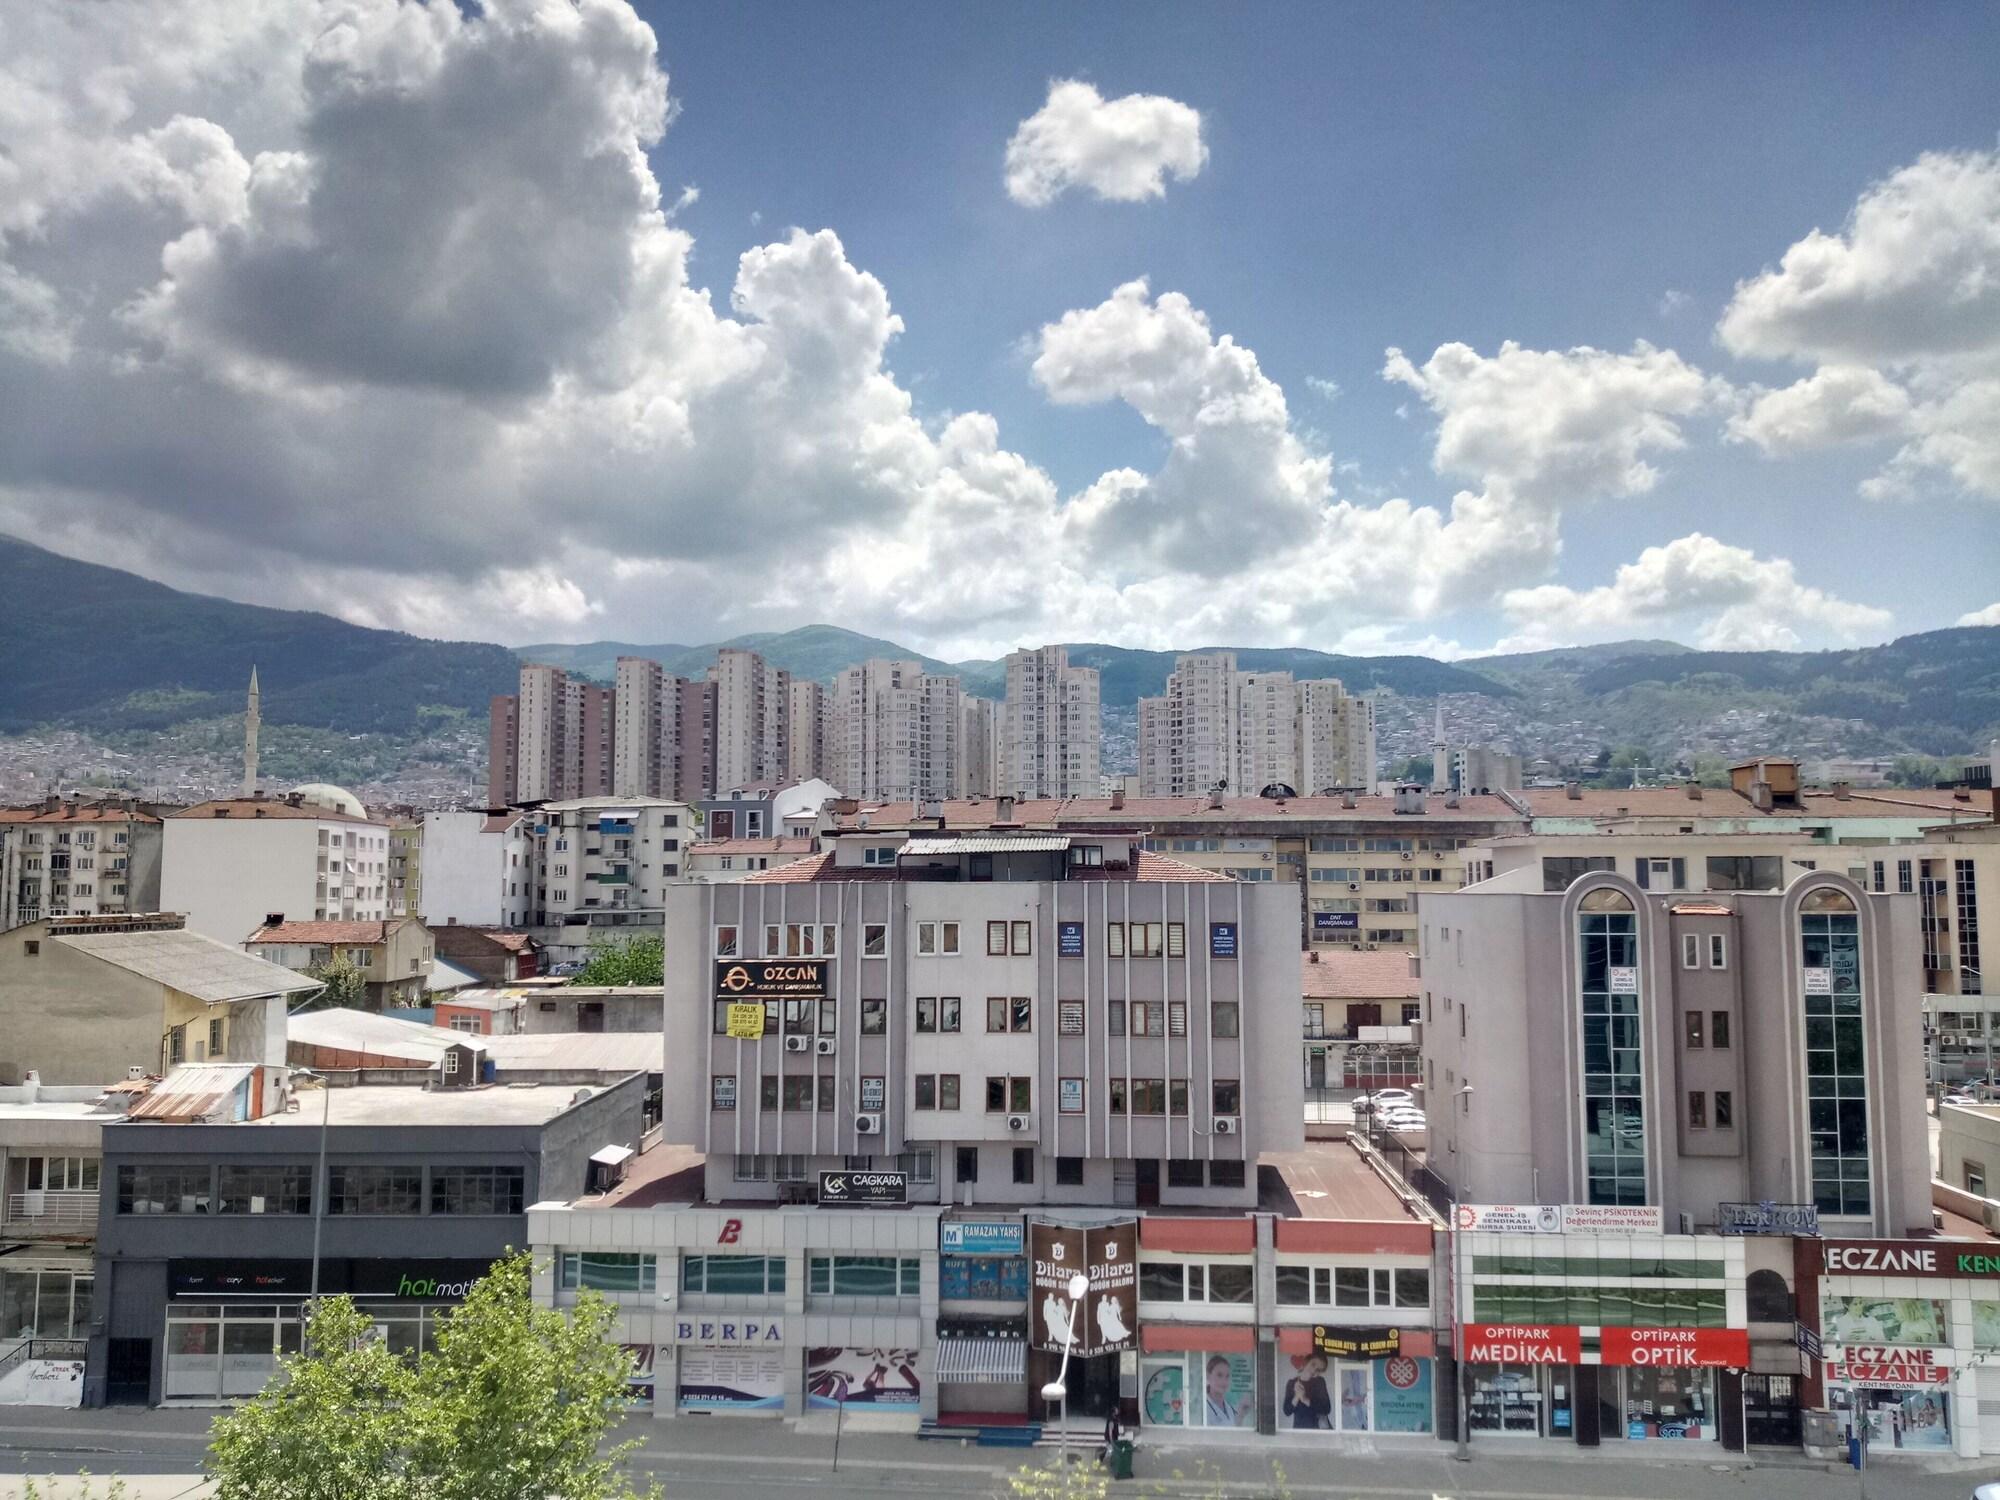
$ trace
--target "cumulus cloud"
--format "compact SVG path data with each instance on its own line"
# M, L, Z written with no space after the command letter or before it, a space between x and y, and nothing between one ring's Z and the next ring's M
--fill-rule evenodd
M1878 635L1892 623L1889 611L1842 599L1799 581L1789 559L1763 558L1699 532L1643 551L1635 562L1619 567L1610 584L1582 590L1556 585L1510 590L1501 597L1502 611L1522 629L1496 649L1517 650L1617 639L1638 632L1700 621L1696 644L1715 650L1794 649L1806 635L1846 640Z
M1910 430L1912 403L1907 392L1876 370L1855 365L1828 365L1788 388L1754 393L1747 407L1731 418L1726 429L1732 441L1752 443L1769 455L1783 455L1840 443L1896 437Z
M1973 626L2000 626L2000 601L1981 609L1968 612L1957 619L1955 624L1962 627Z
M1132 94L1106 101L1094 86L1077 80L1052 81L1044 107L1021 122L1006 148L1005 178L1008 194L1016 203L1039 207L1049 203L1074 186L1108 201L1133 202L1164 196L1167 176L1186 181L1199 174L1207 159L1199 111L1165 96Z

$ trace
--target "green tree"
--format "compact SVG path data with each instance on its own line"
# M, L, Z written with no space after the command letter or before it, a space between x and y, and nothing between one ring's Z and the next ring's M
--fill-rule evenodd
M616 1310L588 1291L570 1311L536 1306L531 1298L529 1257L520 1254L496 1265L441 1327L435 1348L410 1363L374 1339L371 1321L345 1297L323 1301L311 1321L306 1353L287 1359L283 1376L247 1405L216 1420L208 1464L217 1481L216 1500L632 1500L639 1494L617 1471L635 1443L606 1447L603 1441L625 1398L631 1367L629 1354L611 1339Z
M661 986L664 978L664 950L662 938L638 937L619 942L594 945L590 956L580 971L570 979L570 984L601 987L614 986Z
M319 980L321 987L293 1009L306 1010L333 1008L363 1008L367 999L366 977L343 950L335 949L327 960L310 966L305 971L309 977Z

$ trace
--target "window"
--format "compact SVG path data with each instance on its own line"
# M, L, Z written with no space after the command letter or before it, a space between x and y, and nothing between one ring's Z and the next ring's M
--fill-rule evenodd
M1055 1181L1058 1186L1082 1186L1084 1179L1084 1158L1074 1156L1057 1156L1055 1160Z
M1027 997L989 997L987 1001L987 1032L992 1033L1026 1033L1032 1030L1032 1000Z
M1164 1115L1166 1111L1166 1080L1157 1078L1130 1080L1130 1113L1137 1115Z
M1128 1093L1125 1081L1121 1079L1111 1079L1108 1085L1108 1113L1115 1116L1127 1114Z
M1007 952L1007 922L995 920L987 922L987 938L986 951L989 956L1005 956Z
M1707 887L1713 891L1756 890L1778 889L1782 884L1782 859L1777 856L1708 856L1707 861Z
M1212 1098L1213 1112L1219 1116L1234 1116L1241 1112L1240 1082L1235 1080L1216 1079L1212 1086Z
M1106 1002L1107 1034L1113 1036L1126 1036L1127 1027L1126 1002L1114 1000Z
M523 1212L524 1169L517 1167L458 1167L432 1169L431 1212L435 1214L473 1215L517 1215Z
M974 1146L960 1146L955 1149L955 1181L962 1183L976 1183L978 1179L978 1148Z
M1028 1113L1032 1108L1032 1078L1023 1076L1017 1076L1009 1079L1009 1110L1018 1113Z
M786 1075L782 1081L782 1108L789 1112L811 1112L815 1109L816 1081L812 1075Z
M1168 1110L1170 1116L1185 1117L1189 1111L1189 1090L1188 1081L1183 1078L1169 1079L1168 1094Z
M1726 969L1726 935L1719 933L1709 934L1708 945L1708 966L1712 969Z
M918 1074L915 1079L915 1109L946 1109L955 1110L960 1107L960 1076L953 1074Z
M1007 1079L1002 1076L988 1076L985 1081L986 1087L986 1112L991 1113L1006 1113Z
M1561 893L1583 875L1597 871L1609 871L1615 868L1615 860L1608 856L1546 856L1542 859L1543 891L1553 893Z
M1125 927L1124 923L1109 923L1106 930L1106 951L1108 956L1116 958L1125 956L1126 948Z
M222 1166L219 1172L216 1212L232 1214L310 1214L312 1169L304 1166Z
M885 923L868 923L863 925L863 956L878 957L886 956L887 929Z
M1170 1159L1167 1163L1167 1182L1170 1187L1183 1188L1199 1188L1204 1186L1205 1180L1201 1162L1196 1160Z
M1173 1037L1185 1037L1187 1033L1187 1010L1186 1003L1182 1001L1171 1001L1167 1003L1168 1026L1168 1036Z
M564 1290L590 1289L605 1292L651 1293L656 1290L657 1262L655 1255L632 1252L593 1251L584 1252L564 1251L559 1257L559 1285Z
M935 1155L931 1149L901 1153L897 1158L898 1167L909 1175L910 1182L927 1184L935 1182Z
M1966 1159L1963 1163L1963 1183L1966 1191L1976 1196L1985 1196L1986 1176L1983 1162Z
M1701 1049L1704 1045L1704 1013L1699 1010L1692 1010L1684 1014L1685 1045L1689 1049Z
M1801 903L1800 966L1811 977L1817 970L1825 977L1803 985L1807 1065L1808 1137L1815 1204L1824 1213L1855 1215L1872 1212L1867 1111L1867 1085L1858 916L1841 892L1823 888L1807 892Z
M1724 1010L1716 1010L1711 1013L1710 1038L1710 1045L1716 1049L1728 1049L1730 1045L1730 1013Z
M960 951L960 923L944 921L925 921L917 924L918 940L917 951L920 955L935 956L956 956Z
M117 1213L131 1215L144 1214L209 1213L212 1206L212 1173L208 1165L122 1165L118 1168L117 1189Z
M1638 979L1637 917L1628 898L1614 890L1602 889L1585 894L1577 920L1583 1057L1583 1090L1587 1202L1613 1204L1646 1203L1645 1121Z
M862 852L864 866L889 866L895 864L898 851L896 846L865 847Z
M860 1003L860 1029L862 1035L881 1035L886 1033L887 1003L886 999L864 999Z
M1068 852L1068 861L1071 866L1096 868L1102 866L1104 862L1103 846L1098 845L1071 846Z
M1699 933L1682 933L1681 942L1681 965L1683 969L1692 970L1701 968L1701 941Z
M721 1111L733 1111L736 1107L736 1076L716 1074L711 1078L711 1109Z
M1012 1181L1017 1184L1032 1185L1035 1180L1035 1170L1036 1150L1031 1147L1017 1147L1012 1152Z
M940 1074L938 1082L938 1108L946 1110L956 1110L960 1108L961 1088L960 1074Z
M858 1256L839 1255L828 1257L812 1257L808 1263L808 1292L817 1296L916 1297L920 1288L920 1261L914 1257Z
M1181 922L1168 922L1166 928L1167 956L1171 958L1185 957L1186 953L1185 924Z
M1058 1011L1059 1033L1065 1036L1080 1036L1085 1034L1085 1010L1083 1001L1077 1000L1064 1000L1058 1002Z
M423 1212L423 1175L421 1166L334 1165L329 1170L327 1214L364 1215L417 1215Z
M1032 953L1032 922L1018 920L1011 923L1011 933L1012 953L1016 956L1026 956Z
M773 1074L764 1074L760 1081L760 1110L768 1112L776 1111L779 1106L779 1077Z
M1165 1031L1165 1006L1159 1002L1131 1002L1129 1009L1131 1032L1133 1036L1162 1037Z
M1716 1091L1713 1096L1713 1116L1715 1128L1721 1129L1733 1127L1733 1094L1729 1091Z
M1248 1262L1187 1263L1162 1261L1141 1261L1139 1267L1139 1294L1141 1301L1198 1302L1245 1305L1252 1301L1253 1268Z
M1704 1129L1708 1128L1707 1094L1703 1091L1696 1090L1688 1092L1688 1123L1691 1128Z
M1209 1183L1212 1188L1243 1188L1246 1180L1245 1163L1239 1160L1218 1160L1209 1163Z
M696 1255L681 1257L681 1288L684 1293L742 1296L782 1294L786 1289L786 1262L783 1256L727 1255ZM739 1169L738 1179L745 1176ZM764 1158L753 1158L761 1164Z
M1211 1009L1211 1031L1213 1036L1231 1038L1240 1035L1239 1004L1235 1001L1221 1001L1214 1003Z
M1141 958L1161 956L1163 940L1163 924L1155 922L1133 922L1128 924L1128 945L1131 956Z
M1907 894L1914 892L1913 873L1913 865L1911 860L1899 860L1897 864L1897 892Z

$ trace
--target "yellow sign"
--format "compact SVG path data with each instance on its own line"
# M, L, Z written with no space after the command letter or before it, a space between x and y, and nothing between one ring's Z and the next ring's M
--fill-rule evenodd
M727 1006L727 1037L739 1039L758 1039L764 1035L766 1008L760 1003L752 1004L732 1003Z

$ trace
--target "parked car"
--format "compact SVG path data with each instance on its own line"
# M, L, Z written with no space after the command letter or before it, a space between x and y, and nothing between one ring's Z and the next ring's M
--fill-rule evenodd
M1969 1091L1960 1089L1947 1092L1942 1097L1942 1103L1956 1105L1975 1105L1978 1101L1976 1096Z
M1405 1110L1385 1113L1381 1118L1385 1126L1391 1130L1427 1129L1427 1118L1421 1111Z
M1414 1106L1416 1098L1411 1091L1399 1088L1385 1088L1356 1097L1352 1107L1356 1110L1368 1110L1383 1111L1399 1105Z

